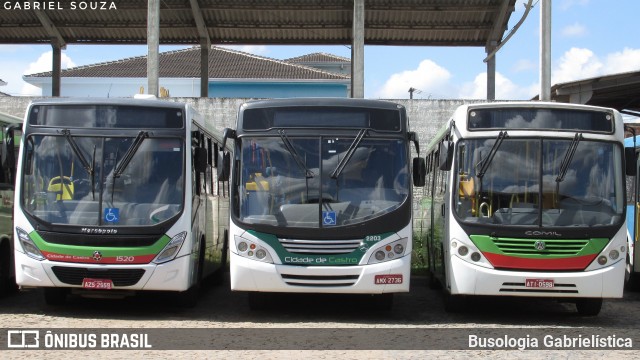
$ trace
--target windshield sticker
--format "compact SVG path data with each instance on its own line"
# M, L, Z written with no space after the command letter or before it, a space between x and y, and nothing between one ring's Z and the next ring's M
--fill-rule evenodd
M120 221L119 216L119 208L105 208L104 211L104 221L108 223L117 223Z
M323 211L322 214L323 221L323 225L327 226L331 226L336 225L337 221L336 220L336 212L334 211Z

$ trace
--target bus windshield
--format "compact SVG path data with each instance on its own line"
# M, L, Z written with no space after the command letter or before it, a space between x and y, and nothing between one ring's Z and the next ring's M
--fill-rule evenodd
M238 183L239 189L239 220L245 223L308 228L333 227L356 224L389 212L397 208L407 199L409 192L409 180L405 146L402 139L376 139L365 137L354 143L354 136L310 137L283 137L243 137L240 156L241 166ZM350 147L353 147L348 161L343 161ZM339 165L343 168L335 173Z
M47 223L88 226L127 226L154 225L172 218L182 212L184 195L183 164L184 143L180 138L101 137L82 136L66 133L63 135L33 135L26 138L25 147L21 201L24 208L31 216Z
M478 176L478 172L497 139L471 139L458 141L457 150L457 190L455 194L455 212L462 222L476 223L554 227L594 227L618 224L623 220L624 204L623 173L620 147L614 143L581 140L578 133L574 139L541 139L505 138L496 152L484 175Z

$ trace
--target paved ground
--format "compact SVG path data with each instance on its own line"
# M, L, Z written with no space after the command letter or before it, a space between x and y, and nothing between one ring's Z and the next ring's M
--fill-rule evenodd
M5 329L28 329L77 328L94 329L113 328L144 332L159 329L177 329L153 339L167 339L165 344L153 344L155 348L178 343L205 350L174 351L142 350L131 351L91 350L91 357L126 358L148 357L159 358L293 358L334 359L391 358L396 359L429 358L557 358L570 359L593 358L637 358L640 347L640 293L626 293L623 299L605 301L602 312L596 317L579 317L573 304L546 300L507 298L479 298L469 303L469 311L451 315L444 311L440 292L428 289L424 278L413 278L411 293L395 295L393 310L387 312L374 310L370 299L361 297L297 295L278 296L274 299L275 305L265 310L253 311L248 308L247 294L230 292L228 282L204 291L196 308L186 309L175 306L171 297L159 293L118 300L88 299L72 297L65 306L53 307L45 305L42 290L26 290L0 300L0 322ZM472 334L494 338L506 337L530 339L548 333L557 336L579 337L591 333L604 336L630 337L636 350L629 351L591 350L501 350L467 349ZM42 351L2 350L2 358L28 358L45 355ZM46 351L47 359L76 357L83 352L75 350ZM315 349L301 353L298 349L309 347Z

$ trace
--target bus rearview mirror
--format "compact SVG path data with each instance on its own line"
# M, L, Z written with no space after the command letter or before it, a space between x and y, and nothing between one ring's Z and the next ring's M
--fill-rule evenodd
M218 152L218 160L217 175L218 181L228 181L230 176L230 153L222 150Z
M426 173L426 163L424 158L417 157L413 159L413 174L412 172L413 180L413 185L416 187L422 187L425 185Z
M439 169L443 171L450 171L453 158L453 144L447 141L443 141L440 145L439 154Z
M625 148L625 172L627 176L637 176L637 158L636 149L634 148Z

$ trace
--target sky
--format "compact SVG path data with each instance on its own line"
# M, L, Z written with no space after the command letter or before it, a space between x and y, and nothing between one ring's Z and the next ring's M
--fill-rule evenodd
M551 84L555 84L631 71L640 71L640 41L635 24L640 13L640 0L552 0L551 60ZM401 99L409 98L408 88L415 88L414 99L486 99L486 53L484 47L431 47L365 46L364 82L366 98ZM511 100L531 98L539 93L540 2L533 0L533 7L522 25L496 55L496 99ZM0 91L14 96L41 95L40 89L22 81L22 75L50 71L52 53L50 45L0 45L0 79L7 83ZM70 45L62 53L62 67L67 68L146 55L148 47L135 45ZM298 46L288 45L274 46L238 45L230 48L270 58L284 59L317 52L323 52L350 58L350 46ZM517 0L505 37L523 15L527 0ZM160 52L181 48L174 46L161 46Z

